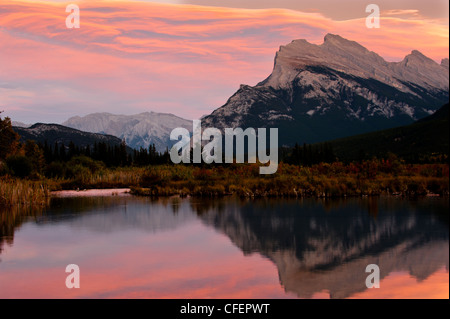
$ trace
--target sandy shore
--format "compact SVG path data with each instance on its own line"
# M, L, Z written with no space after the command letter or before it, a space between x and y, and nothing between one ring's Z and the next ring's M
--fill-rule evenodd
M99 189L77 190L69 190L57 191L51 192L51 196L58 197L87 197L110 196L129 196L130 194L129 193L130 189L128 188L121 188L119 189Z

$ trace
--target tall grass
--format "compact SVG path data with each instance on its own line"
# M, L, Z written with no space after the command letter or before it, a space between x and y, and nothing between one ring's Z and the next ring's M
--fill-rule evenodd
M61 189L104 188L120 188L140 185L141 177L145 172L145 168L139 168L125 167L127 168L104 169L94 172L87 170L77 173L73 178L55 179L51 180L52 190Z
M0 206L7 207L19 206L23 207L44 206L48 205L50 198L50 191L47 183L39 181L32 181L13 178L0 178Z
M132 194L147 196L170 196L174 195L185 196L212 197L235 195L242 197L330 197L391 195L408 196L421 196L435 194L449 196L449 164L408 164L378 160L372 160L359 163L344 164L339 162L328 164L319 164L308 167L280 163L276 175L260 175L258 164L242 164L198 166L190 165L158 165L145 167L103 168L92 171L81 166L74 170L70 177L46 179L34 181L4 177L0 179L0 206L44 206L49 203L50 191L67 189L120 188L131 188Z
M333 197L356 196L372 196L384 194L408 196L420 196L432 194L449 195L449 169L447 164L421 164L413 165L375 160L358 163L343 164L338 162L330 164L319 164L308 167L299 166L280 163L276 174L270 175L260 175L258 164L232 164L227 166L159 165L144 167L133 167L110 169L103 169L93 172L86 170L81 170L72 178L49 180L52 189L103 188L130 187L133 194L147 196L172 196L170 195L209 197L236 195L243 197Z
M333 197L356 196L376 196L381 194L407 196L411 197L438 194L442 196L449 196L449 174L448 165L440 164L405 165L401 164L394 166L390 163L374 160L356 164L346 164L339 163L315 165L311 167L304 167L285 164L281 163L277 173L272 175L259 175L258 165L232 165L225 167L213 166L209 168L190 166L158 166L145 170L137 187L132 187L132 193L137 195L152 196L188 195L192 196L211 197L230 195L237 195L243 197Z

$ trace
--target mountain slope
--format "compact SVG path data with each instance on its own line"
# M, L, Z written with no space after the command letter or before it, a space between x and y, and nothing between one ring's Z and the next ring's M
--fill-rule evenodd
M150 112L146 112L135 115L116 115L108 113L95 113L87 115L83 117L73 117L64 122L63 125L88 132L109 134L124 139L130 147L138 149L141 147L148 148L151 144L155 144L156 150L162 152L172 145L170 138L170 133L174 128L183 127L192 130L192 122L170 114Z
M444 59L440 65L417 51L413 51L400 62L387 62L377 54L352 41L347 40L337 35L327 34L322 45L311 44L304 40L296 40L280 48L276 55L272 74L254 87L244 85L222 106L203 119L204 127L216 127L220 129L228 127L278 127L280 145L291 145L295 143L313 143L412 123L417 120L431 114L448 101L449 91L448 59Z
M357 160L362 156L369 158L376 156L385 156L389 153L394 153L399 156L408 160L416 161L425 156L429 156L432 154L449 154L449 105L448 103L432 115L422 119L410 125L370 133L334 140L329 142L332 146L335 154L339 159L346 160Z
M56 124L49 124L37 123L28 128L19 127L13 126L13 128L20 136L22 142L29 140L33 140L37 142L44 143L47 141L48 145L53 145L56 143L68 146L71 141L77 146L82 147L91 146L97 143L105 143L110 146L121 145L122 140L114 136L85 132L75 129ZM127 151L132 151L129 147Z

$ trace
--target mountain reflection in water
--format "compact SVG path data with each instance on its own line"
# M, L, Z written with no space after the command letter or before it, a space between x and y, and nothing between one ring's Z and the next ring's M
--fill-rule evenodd
M369 264L377 264L380 268L382 282L392 274L403 272L415 278L419 284L440 271L446 273L448 291L449 248L448 231L448 201L440 199L424 199L413 201L391 198L374 198L335 200L283 200L277 199L241 200L232 198L220 199L190 199L168 198L156 200L132 197L56 198L48 211L19 213L2 213L0 221L0 296L9 297L6 289L8 272L14 273L12 265L15 261L2 251L15 252L15 236L40 243L33 253L38 254L41 248L44 252L50 241L41 240L37 232L44 227L47 234L58 226L64 226L65 232L57 231L60 240L70 252L71 243L78 238L87 237L91 245L86 250L97 249L98 254L107 254L110 249L116 249L116 255L129 255L132 249L137 263L144 263L153 255L158 257L159 268L176 267L173 257L180 252L171 251L171 246L161 242L161 247L166 247L164 254L155 252L156 246L140 244L135 234L145 233L148 240L162 233L172 234L173 245L210 254L198 259L198 265L207 259L235 258L237 264L239 259L257 255L269 260L277 267L279 284L288 296L311 298L324 293L333 298L348 298L368 290L365 285L365 267ZM232 254L216 237L224 235L247 257ZM195 228L197 239L191 242L176 242L177 235L185 233L190 226ZM158 288L149 287L153 284L148 282L144 290L152 293L138 295L144 297L172 297L168 291L158 296ZM213 285L218 276L211 269L211 275L195 283L203 288ZM114 236L116 244L106 249L108 243L101 240L102 236ZM22 259L21 268L32 268L37 261ZM90 258L86 257L83 270L90 267ZM129 290L135 289L127 286L128 291L121 296L134 296ZM34 230L23 229L26 225L35 225ZM199 231L202 225L213 232ZM257 295L247 296L244 292L239 297L260 297ZM154 260L146 266L152 271ZM102 265L106 273L109 265ZM228 298L227 294L214 296ZM78 246L77 255L82 255Z

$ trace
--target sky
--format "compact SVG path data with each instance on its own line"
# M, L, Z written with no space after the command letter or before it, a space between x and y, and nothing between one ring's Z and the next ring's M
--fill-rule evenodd
M61 123L71 117L100 112L119 114L134 114L151 111L171 113L187 119L194 119L211 112L225 103L241 84L256 85L271 73L275 54L279 47L297 39L305 39L312 43L321 44L326 33L339 34L345 38L356 41L390 61L400 61L413 50L417 49L437 62L449 55L449 24L447 0L420 1L416 0L375 1L344 0L340 1L318 0L189 0L131 1L119 0L99 1L21 1L1 0L0 5L0 106L1 116L9 116L12 120L27 123ZM367 29L365 6L375 2L380 8L380 28ZM71 2L80 7L80 28L68 29L66 25L66 6Z

